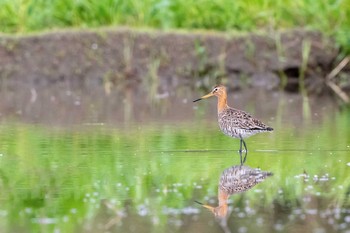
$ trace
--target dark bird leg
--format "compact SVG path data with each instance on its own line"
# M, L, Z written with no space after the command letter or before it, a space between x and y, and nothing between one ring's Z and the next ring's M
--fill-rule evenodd
M247 157L247 152L246 150L245 155L243 161L243 165L246 161ZM241 160L241 162L242 162L242 161Z
M243 140L241 136L240 141L240 147L239 152L241 155L242 151L242 146Z
M239 152L242 152L242 143L244 147L246 152L247 152L247 147L245 141L244 141L242 136L240 134L240 148Z
M243 165L246 161L247 157L247 153L246 151L243 159L242 155L242 151L239 152L240 156L240 164Z
M240 157L240 164L243 165L244 163L242 157L242 151L240 149L239 153Z
M247 157L248 150L247 152L247 147L245 141L244 141L242 136L240 134L240 147L239 151L241 164L242 166L245 162ZM245 155L243 160L242 158L242 151L243 153L242 148L242 143L245 149Z
M247 147L245 141L241 138L242 141L245 149L246 153L248 152Z

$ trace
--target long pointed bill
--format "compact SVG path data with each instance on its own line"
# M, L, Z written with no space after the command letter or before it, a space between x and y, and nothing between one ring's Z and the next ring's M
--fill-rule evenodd
M215 207L214 207L207 205L204 204L200 202L196 201L195 202L208 209L213 212L214 212Z
M214 213L215 207L213 207L209 205L201 205L204 207L208 209L212 212Z
M196 102L200 100L208 98L212 96L215 96L211 93L210 93L206 95L201 97L201 98L195 100L192 102Z
M202 205L204 204L200 202L195 200L194 202L195 202L200 205Z

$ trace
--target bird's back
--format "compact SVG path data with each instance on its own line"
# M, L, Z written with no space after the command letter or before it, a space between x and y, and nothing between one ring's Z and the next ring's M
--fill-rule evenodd
M218 121L220 128L225 134L229 136L238 138L243 137L243 138L248 137L261 132L272 131L273 129L260 121L259 119L253 118L250 114L240 110L229 107L218 113Z
M273 175L271 172L263 171L257 168L254 169L247 166L237 165L224 170L220 178L219 185L219 189L230 195L237 193L246 191L250 189L259 183L263 181L269 176Z

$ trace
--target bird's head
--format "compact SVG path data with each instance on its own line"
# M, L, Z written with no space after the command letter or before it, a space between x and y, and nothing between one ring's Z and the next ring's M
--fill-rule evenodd
M205 95L200 98L193 101L194 102L214 96L221 97L223 97L227 95L226 92L226 87L222 85L218 85L213 88L211 92L206 95Z

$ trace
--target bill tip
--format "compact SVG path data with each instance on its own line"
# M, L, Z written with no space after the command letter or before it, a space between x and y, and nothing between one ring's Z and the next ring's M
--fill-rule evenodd
M196 200L194 202L198 204L202 205L204 204Z

